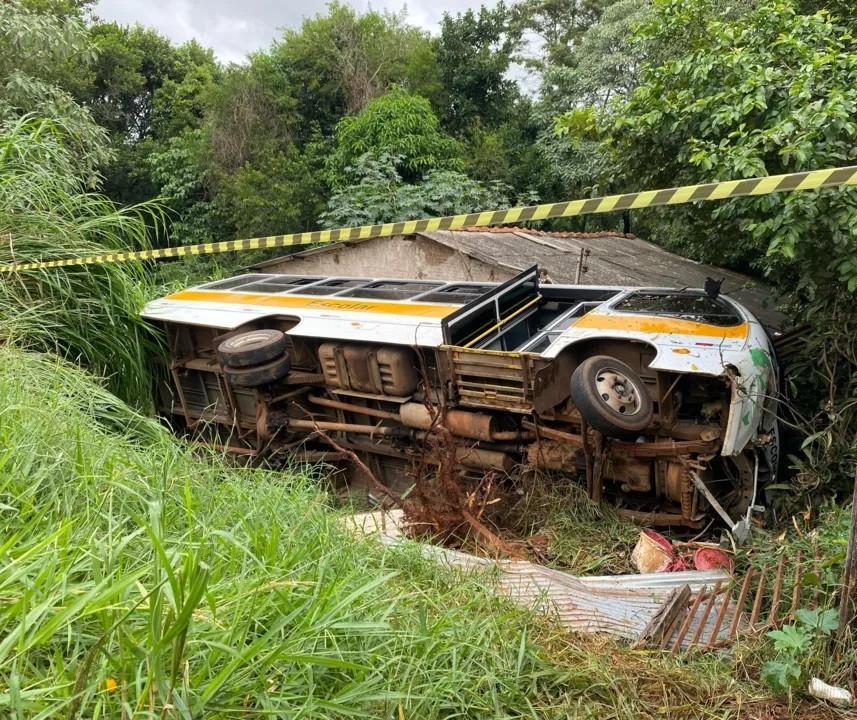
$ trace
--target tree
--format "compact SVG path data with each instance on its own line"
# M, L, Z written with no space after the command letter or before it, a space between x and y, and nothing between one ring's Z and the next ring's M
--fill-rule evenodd
M223 73L215 58L212 50L204 48L194 40L175 49L175 58L178 71L172 76L167 76L153 94L150 118L150 130L152 138L159 140L174 137L187 130L201 127L204 121L205 111L213 87L221 81Z
M642 69L639 86L597 119L611 163L609 180L628 189L652 188L842 166L857 162L857 45L851 32L826 10L806 15L795 0L769 0L735 18L711 0L658 0L639 32L644 53L651 44L658 48L657 60ZM649 214L655 238L691 256L762 270L780 287L796 319L812 323L805 362L790 366L791 379L816 441L803 447L801 482L808 487L824 482L849 483L857 455L854 439L857 417L852 399L857 391L857 303L857 188L758 196ZM682 49L676 54L668 55L669 42L680 36Z
M475 212L481 210L506 206L510 203L511 188L501 183L480 183L455 170L430 170L417 182L405 183L396 168L402 165L402 158L385 154L376 158L367 153L347 170L351 183L335 191L328 203L328 209L320 215L321 225L330 228L400 221L424 217Z
M293 146L244 166L231 176L221 177L218 181L218 201L240 237L296 232L316 229L316 219L323 209L329 190L324 177L324 164L330 152L330 141L318 136L314 141L308 142L300 149Z
M529 98L521 97L510 109L504 121L495 128L485 128L480 125L473 126L468 134L462 141L465 146L465 172L470 178L482 182L498 181L510 186L517 195L530 197L557 198L563 196L563 189L537 141L541 126L533 115L533 104Z
M112 199L124 204L132 204L157 195L160 189L150 175L148 159L153 152L164 151L167 140L187 129L202 125L203 104L210 87L218 78L219 70L212 51L204 49L195 40L178 47L154 30L137 26L128 28L114 23L95 23L89 30L97 49L95 61L79 68L71 88L77 100L90 109L96 121L109 132L114 159L103 168L104 190Z
M288 148L298 142L298 136L308 138L313 132L305 120L289 86L273 66L271 57L262 53L255 55L248 67L233 66L226 71L221 82L212 88L204 111L210 134L212 162L219 171L229 174L236 172L247 163L252 163Z
M83 177L91 188L97 182L97 170L111 157L106 134L93 120L88 108L76 101L65 87L71 74L68 69L71 64L86 66L94 60L95 51L80 16L69 7L65 14L56 15L27 7L17 0L0 3L0 124L9 125L25 114L60 120L65 128L64 140L75 148L75 172Z
M176 47L169 39L152 29L138 25L131 27L111 23L94 23L90 28L90 36L96 48L95 60L81 71L74 88L77 99L91 108L96 121L108 131L117 143L133 144L151 137L171 137L186 126L197 126L201 117L199 105L208 85L216 79L219 69L212 50L204 48L194 40ZM166 114L176 114L168 123Z
M513 6L511 22L512 27L526 36L535 35L537 42L528 41L527 45L532 50L524 54L520 59L524 65L540 73L555 65L571 65L576 43L585 31L598 21L605 7L616 0L523 0Z
M460 147L454 140L441 132L438 121L428 100L420 96L411 94L399 87L394 87L390 92L371 101L359 115L345 117L336 126L336 150L330 158L329 166L332 185L340 184L346 173L346 168L355 164L358 159L368 153L378 157L384 155L396 158L395 168L408 182L431 169L461 169Z
M578 35L574 46L563 56L564 62L554 62L545 68L542 76L541 99L555 113L577 107L597 105L603 107L617 96L625 97L635 86L642 60L641 49L633 43L635 27L643 21L650 8L649 0L618 0L604 9L600 19Z
M360 15L351 7L333 2L328 7L327 12L305 20L299 30L287 30L282 39L271 48L270 52L254 55L252 62L267 64L271 80L280 84L293 97L307 128L316 128L326 134L332 131L337 122L347 113L359 113L371 99L384 93L391 84L397 84L430 97L438 92L438 84L430 42L425 33L405 23L402 15L372 11ZM312 130L305 136L296 137L299 143L311 135Z
M132 142L141 140L151 135L151 117L155 91L170 77L178 77L173 47L169 40L154 30L137 26L131 28L112 23L99 23L90 28L90 34L98 49L96 61L89 67L89 74L81 80L78 98L90 107L97 122L119 141Z
M597 185L609 163L602 150L595 129L592 105L603 106L618 94L625 94L635 85L640 57L632 42L634 28L648 10L649 0L525 0L513 6L511 23L522 33L534 55L523 55L517 59L538 75L540 86L525 123L526 168L515 168L514 175L535 171L538 182L530 181L542 197L559 198L587 195ZM595 228L615 228L618 221L627 232L627 217L612 214L555 221L556 226L581 230ZM520 142L506 146L506 155L519 153ZM557 134L557 116L568 115L559 125L561 132Z
M518 94L515 82L507 77L513 54L519 44L519 34L509 27L509 11L502 1L492 9L481 6L477 15L471 9L455 16L445 13L441 23L441 32L435 43L438 70L444 93L439 100L443 125L453 133L464 133L476 122L487 127L494 127L502 121Z
M214 195L210 166L210 139L203 129L193 129L168 139L156 150L147 155L145 171L149 174L158 190L157 195L171 212L169 228L172 244L194 244L223 239L234 234L234 227L225 221L224 214Z
M824 11L813 15L798 15L791 0L773 0L737 20L723 17L711 0L658 0L651 17L641 28L642 43L661 42L683 31L685 42L694 46L693 51L644 69L640 87L602 116L600 124L610 150L614 171L626 178L633 178L634 187L653 187L788 172L847 164L856 156L857 55L851 34ZM745 236L741 255L759 262L775 280L792 281L797 273L828 271L828 258L837 257L843 280L857 290L857 268L847 264L853 253L841 234L854 220L854 192L829 191L818 194L776 195L704 206L698 221L689 226L687 246L704 258L735 257L734 233ZM729 228L713 239L710 228L714 224Z

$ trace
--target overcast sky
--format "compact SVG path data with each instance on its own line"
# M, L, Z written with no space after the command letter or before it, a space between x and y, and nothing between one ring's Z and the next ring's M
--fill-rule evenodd
M95 13L101 18L125 24L140 23L154 28L178 43L195 38L204 46L213 48L222 61L241 62L251 51L268 47L272 40L280 36L282 27L298 28L304 16L312 16L324 10L328 0L287 0L281 3L274 0L139 0L100 0L95 7ZM391 0L376 0L370 4L375 9L387 9L398 12L405 8L409 23L435 32L444 11L455 13L482 4L479 0ZM362 11L369 9L369 0L353 0L350 4ZM487 0L485 4L494 5L494 0Z

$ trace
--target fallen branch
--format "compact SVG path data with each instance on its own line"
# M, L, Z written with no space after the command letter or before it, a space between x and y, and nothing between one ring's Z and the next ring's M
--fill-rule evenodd
M310 418L319 436L336 450L340 452L355 464L366 475L370 482L377 491L387 496L401 508L403 508L405 501L403 497L391 488L383 484L353 450L344 447L331 438L327 433L319 427L314 418Z

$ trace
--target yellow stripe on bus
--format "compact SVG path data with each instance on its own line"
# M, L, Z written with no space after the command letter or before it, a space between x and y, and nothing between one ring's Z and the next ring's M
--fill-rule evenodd
M443 319L457 310L460 305L407 302L389 302L359 299L314 297L295 295L277 295L243 292L229 292L197 289L180 291L163 299L171 301L206 302L232 304L265 308L280 308L361 313L371 313Z
M748 336L749 328L747 323L726 327L673 318L624 315L610 315L590 313L580 318L572 327L578 329L640 332L650 334L668 334L716 337L718 339L744 339Z

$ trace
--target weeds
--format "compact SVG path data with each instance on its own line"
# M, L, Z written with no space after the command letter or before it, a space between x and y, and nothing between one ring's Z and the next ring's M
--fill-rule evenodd
M621 519L610 504L596 505L587 495L584 488L565 479L559 480L544 474L535 474L522 490L520 500L508 510L503 519L503 525L523 536L537 534L547 536L547 562L554 567L576 574L611 574L632 573L636 571L631 562L631 552L639 536L640 526Z
M12 342L41 351L57 351L69 359L83 362L96 373L110 375L110 388L128 401L146 403L151 394L148 367L158 341L138 314L146 299L147 276L139 262L47 269L0 275L0 342ZM25 118L0 132L0 265L100 254L110 250L146 247L153 232L156 236L162 219L158 205L146 204L120 210L105 197L89 192L85 182L75 175L76 163L62 125L56 121Z
M530 704L555 692L561 674L549 668L531 640L528 616L496 600L478 581L451 577L409 557L345 535L336 516L306 478L250 470L228 469L215 460L195 459L160 428L116 402L106 423L104 392L79 371L50 359L0 348L0 393L5 405L0 420L0 468L0 688L0 714L15 712L19 717L153 715L184 717L237 713L324 717L353 715L391 716L400 703L407 717L440 717L461 712L480 718L531 715Z
M777 657L762 664L761 678L776 690L785 691L798 686L805 677L804 667L813 641L828 637L838 626L838 614L836 610L814 610L800 609L795 612L795 623L783 625L780 629L770 631L765 635L773 641Z

